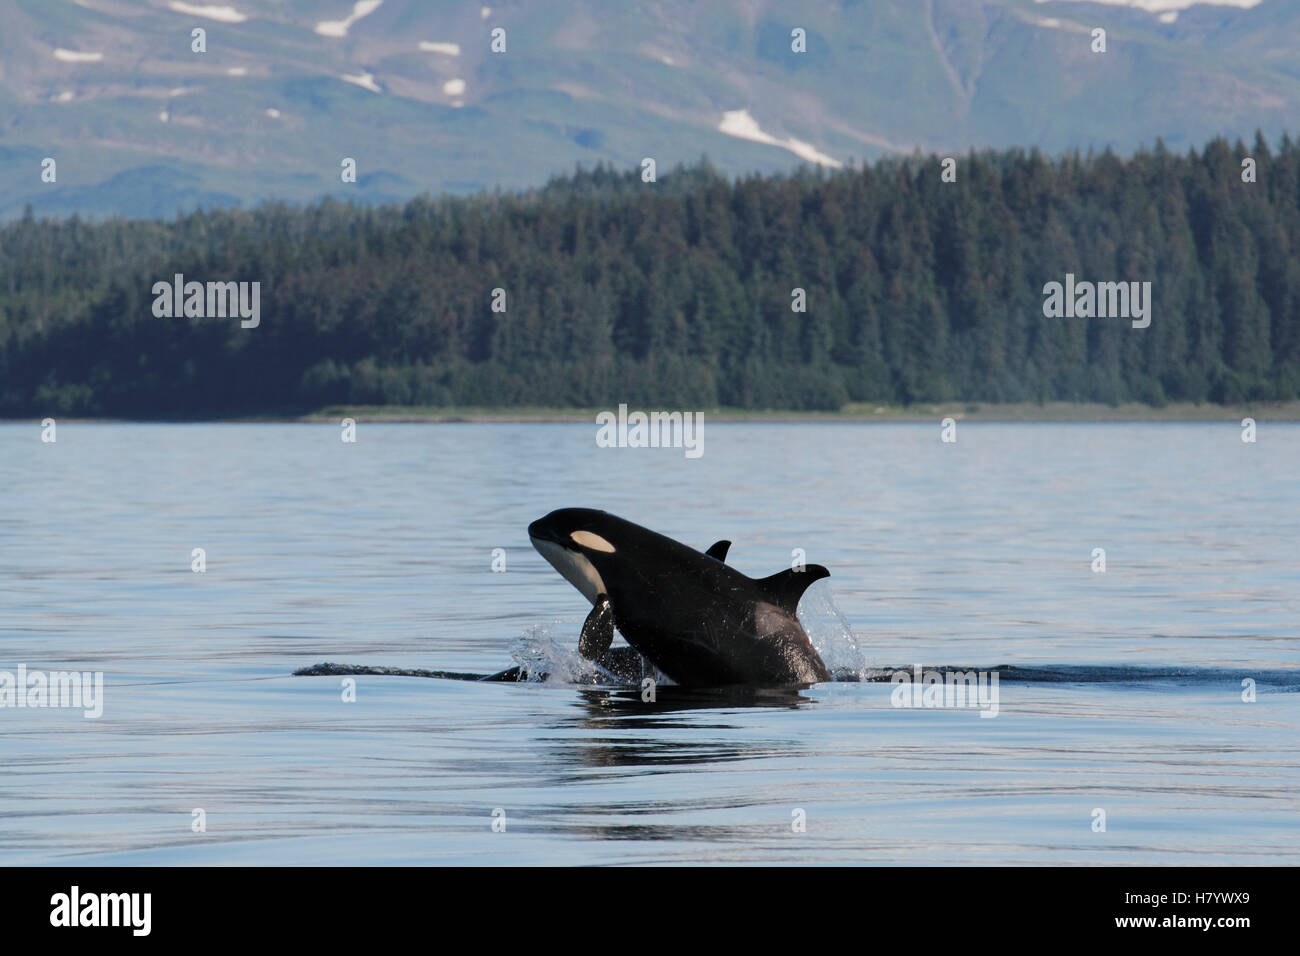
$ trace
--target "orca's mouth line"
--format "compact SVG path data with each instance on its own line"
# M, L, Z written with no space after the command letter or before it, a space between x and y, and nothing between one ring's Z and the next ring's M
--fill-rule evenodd
M546 518L540 518L530 523L527 530L530 540L535 543L540 540L573 549L577 547L553 522L549 522Z

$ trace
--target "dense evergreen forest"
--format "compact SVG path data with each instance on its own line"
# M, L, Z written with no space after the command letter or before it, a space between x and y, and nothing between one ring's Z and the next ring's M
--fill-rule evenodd
M14 221L0 230L0 417L64 414L157 418L293 413L336 403L509 406L831 409L850 401L1235 401L1300 397L1300 147L1285 137L1274 151L1259 136L1251 147L1219 141L1182 156L1158 146L1126 160L1107 154L1052 158L1016 150L958 157L955 182L943 182L940 158L920 156L841 171L731 180L701 164L664 173L655 184L605 167L574 173L527 194L417 199L401 207L362 207L326 200L305 208L268 204L253 210L196 212L168 221ZM1136 329L1124 318L1045 317L1044 286L1071 273L1083 280L1152 282L1150 327ZM178 273L188 281L260 281L260 325L243 329L238 318L155 317L153 285ZM1255 160L1255 182L1242 181L1245 157ZM796 287L806 294L806 312L791 309ZM493 311L494 289L504 289L504 311Z

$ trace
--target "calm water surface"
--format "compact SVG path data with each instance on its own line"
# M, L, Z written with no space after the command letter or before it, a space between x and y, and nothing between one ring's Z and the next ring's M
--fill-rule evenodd
M895 863L1300 863L1300 427L1261 423L1257 444L1243 444L1235 422L1218 425L960 425L956 444L942 444L937 425L706 424L703 457L688 460L679 449L598 449L594 425L360 425L354 446L332 425L137 425L64 423L48 445L36 425L0 425L0 668L103 671L104 716L90 721L73 709L0 709L0 863L508 863L848 862ZM734 541L729 562L755 577L789 566L794 548L833 571L808 593L800 614L829 654L845 650L833 608L843 614L868 666L1006 666L995 720L970 710L893 708L889 683L832 683L793 693L706 696L663 687L652 705L633 690L568 684L506 685L382 676L357 677L355 704L342 701L341 677L291 677L293 669L325 661L490 673L529 647L571 655L587 605L528 545L527 522L561 506L600 506L702 548L722 537ZM191 572L192 548L206 549L206 573ZM1106 573L1092 572L1094 548L1106 549ZM505 549L506 572L492 572L493 548ZM206 832L192 832L194 809L206 812ZM1241 700L1245 678L1255 680L1257 700ZM1106 811L1106 832L1093 831L1095 809ZM507 831L491 830L500 807Z

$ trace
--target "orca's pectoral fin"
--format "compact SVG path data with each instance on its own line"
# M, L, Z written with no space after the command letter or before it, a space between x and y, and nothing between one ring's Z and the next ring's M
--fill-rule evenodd
M788 569L757 581L774 603L794 614L797 610L798 604L804 592L813 582L830 576L829 570L823 566L815 564L808 564L802 570Z
M614 616L608 596L604 594L599 594L591 611L583 624L579 644L579 650L582 656L590 660L596 660L610 648L614 634Z
M721 540L716 542L708 548L705 554L721 562L725 562L726 558L731 542L726 540Z

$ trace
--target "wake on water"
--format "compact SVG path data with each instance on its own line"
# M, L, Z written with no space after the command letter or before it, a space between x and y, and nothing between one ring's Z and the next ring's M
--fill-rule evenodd
M1281 691L1300 692L1300 669L1240 670L1217 667L1179 667L1095 665L1061 665L1046 667L1002 665L983 667L924 664L924 671L996 671L1000 680L1021 683L1161 683L1178 685L1252 681ZM642 679L652 678L658 686L673 686L673 682L642 657L638 671L615 673L580 655L576 640L582 624L559 618L550 624L531 625L511 646L510 655L519 669L518 681L553 686L640 686ZM887 682L896 671L912 672L913 664L880 667L869 662L858 637L834 602L831 589L824 580L810 586L800 603L797 616L836 682ZM323 663L295 670L295 676L370 674L479 680L488 675L459 672Z

